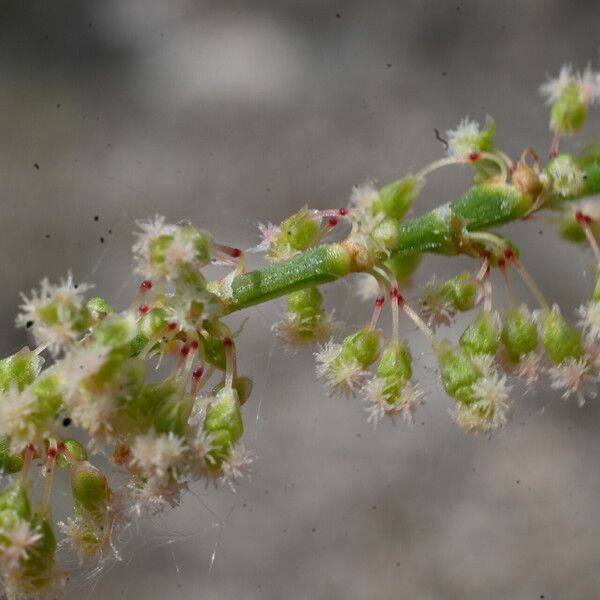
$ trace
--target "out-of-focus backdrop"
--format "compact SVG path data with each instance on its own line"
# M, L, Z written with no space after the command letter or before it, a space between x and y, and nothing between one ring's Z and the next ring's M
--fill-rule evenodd
M465 114L482 121L488 113L498 120L498 144L515 157L528 144L545 154L550 141L546 108L536 92L539 84L566 61L581 67L598 62L600 5L597 1L479 1L171 0L18 1L0 4L0 274L0 350L7 355L28 341L13 325L20 290L27 291L43 277L57 278L69 269L115 303L128 303L136 287L129 256L134 221L160 213L175 221L186 217L226 242L247 248L257 242L255 221L278 221L306 203L314 207L344 206L352 186L370 177L385 183L444 154L434 132L454 127ZM247 422L246 444L258 454L252 479L232 492L199 489L186 497L182 508L135 531L122 562L107 566L100 575L77 575L66 598L99 598L266 599L589 600L600 595L600 408L592 401L581 409L544 387L536 396L515 388L518 403L511 426L491 439L467 436L451 423L448 400L439 390L430 353L409 324L403 326L429 394L413 428L385 423L373 433L358 402L330 398L314 379L312 352L287 353L269 330L283 306L277 302L251 311L240 342L240 368L255 378L255 395L244 408ZM509 228L549 299L560 301L568 315L591 292L592 257L560 242L549 224L541 222ZM468 174L458 169L432 175L416 213L453 198L468 185ZM370 309L353 298L350 281L328 287L327 300L350 325L367 320ZM417 287L436 273L453 274L466 262L429 258L415 279ZM591 140L599 133L600 119L594 117L582 137ZM571 149L583 148L584 140L565 144Z

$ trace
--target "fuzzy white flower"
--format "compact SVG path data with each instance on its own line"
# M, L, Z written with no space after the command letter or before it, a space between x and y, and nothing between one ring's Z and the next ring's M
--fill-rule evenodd
M600 98L600 73L592 71L589 64L582 73L578 72L574 72L572 66L567 64L562 67L557 78L551 78L546 82L540 86L539 90L541 95L547 98L547 104L552 104L559 99L562 94L568 87L573 86L578 89L581 102L588 105L597 102Z
M380 286L376 278L367 273L359 273L355 280L355 296L364 302L369 302L373 300L381 293Z
M66 521L61 521L57 523L59 529L65 537L60 541L59 546L70 545L77 555L80 565L85 561L96 557L102 548L102 532L93 530L90 524L86 522L80 517L73 518L69 517Z
M178 465L185 451L185 445L181 438L171 432L167 434L162 434L150 433L138 435L135 439L131 449L131 465L138 467L145 473L149 473L159 479L165 478L169 473L173 469Z
M325 381L326 385L331 388L332 392L336 392L345 395L353 395L358 391L365 381L368 374L355 359L347 359L341 356L342 346L330 340L325 346L321 346L319 351L314 354L316 361L316 371L317 377Z
M446 131L448 146L447 152L449 156L464 157L479 150L481 133L479 124L475 121L471 120L466 117L460 121L457 128Z
M29 551L33 545L41 539L42 535L37 528L32 527L27 521L20 519L9 527L4 527L0 528L0 536L3 540L0 543L0 564L6 565L10 570L18 567L20 561L27 558Z
M75 394L79 386L83 380L98 373L99 371L106 362L109 349L103 346L95 344L80 344L67 353L63 360L59 364L58 369L62 376L64 383L66 395L70 397Z
M543 371L542 360L542 356L535 352L531 352L522 356L516 366L516 375L520 378L524 380L527 391L531 389L534 383L538 381Z
M423 400L424 394L419 385L407 380L397 398L389 393L389 386L385 379L376 376L369 380L365 386L361 390L364 402L366 402L365 412L367 413L367 422L373 423L374 429L385 415L389 416L393 421L394 416L400 415L404 422L411 424L414 422L413 415L418 405L422 404Z
M550 386L554 389L561 390L563 399L567 399L573 396L577 397L579 406L583 406L588 398L596 398L598 390L597 389L600 378L589 358L585 356L579 359L571 357L564 360L558 365L551 367L548 371L552 381Z
M469 431L484 432L489 432L505 425L508 419L512 405L509 395L512 388L506 384L506 376L494 372L477 380L472 386L474 401L469 404L458 402L455 408L454 417L458 425Z
M564 198L576 196L584 189L585 183L585 174L570 156L563 154L554 159L548 166L547 171L551 178L551 185L554 193Z
M232 491L235 491L235 486L239 479L248 475L251 471L251 465L254 460L254 454L246 450L243 444L238 443L230 447L228 457L222 462L219 483L229 485Z
M356 232L370 232L382 217L374 214L374 205L379 198L379 193L373 181L366 181L365 183L353 187L348 206L350 209L348 216L353 224Z
M595 342L600 341L600 302L594 301L590 301L578 307L577 312L579 319L578 325L584 330L588 342Z
M18 454L29 444L34 444L41 441L47 432L43 430L38 432L38 427L32 418L36 409L37 399L27 388L20 392L16 386L11 387L0 401L0 436L10 438L11 451Z
M440 293L440 288L436 283L433 277L426 285L423 291L420 302L420 311L422 316L427 323L434 331L440 326L448 326L452 324L456 311L449 300Z
M270 222L266 224L259 222L257 226L262 240L255 246L247 251L254 253L268 252L271 246L276 240L280 233L280 227Z
M94 286L86 284L75 284L71 273L69 272L66 279L62 278L58 285L52 285L46 277L41 281L39 290L32 289L29 299L25 294L21 294L23 302L20 306L20 312L15 321L17 327L31 327L35 339L38 344L47 348L55 357L67 345L78 339L82 333L79 327L80 311L84 303L83 294Z
M318 316L305 318L299 316L293 313L288 313L285 318L275 323L271 326L271 330L281 339L291 345L306 345L324 341L341 328L341 323L334 318L335 311L328 312L323 309Z
M129 493L133 502L132 509L137 517L146 516L154 516L162 512L168 508L174 508L179 505L182 493L188 490L187 483L171 479L166 479L154 477L149 477L145 482L136 481L129 484Z
M82 391L65 398L65 403L73 423L86 431L91 436L90 445L98 450L104 444L112 439L112 420L117 410L116 397L111 391L99 393L91 393Z

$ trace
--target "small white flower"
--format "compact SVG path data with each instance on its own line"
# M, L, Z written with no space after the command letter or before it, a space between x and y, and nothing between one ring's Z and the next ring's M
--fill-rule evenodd
M8 566L8 568L16 568L21 560L26 558L31 547L43 537L37 528L33 528L27 521L20 519L15 524L8 528L0 528L0 536L7 539L0 543L0 561Z
M254 455L245 449L244 445L239 443L230 447L228 457L222 462L221 469L221 475L219 479L219 483L228 485L235 492L235 485L239 479L251 472L251 465L254 460Z
M353 187L350 199L348 206L350 209L348 216L353 224L355 231L365 233L369 233L381 219L381 216L375 215L373 210L375 202L379 199L379 193L373 181L366 181L364 184Z
M448 326L452 324L456 311L449 300L443 297L438 286L435 282L435 278L432 278L426 285L420 301L420 311L422 316L427 323L434 331L440 326Z
M247 251L255 253L268 252L271 246L271 244L275 242L280 233L280 227L273 224L274 223L269 222L265 224L259 222L258 227L261 237L261 241L255 246Z
M578 307L577 312L579 319L578 325L584 330L588 342L595 342L600 341L600 302L594 301L590 301Z
M106 361L109 349L105 347L94 344L80 344L67 353L63 360L60 362L58 368L63 378L66 394L69 397L73 395L83 380L98 373Z
M532 388L533 384L539 380L540 376L543 372L542 359L541 355L535 352L531 352L522 356L516 366L516 375L520 378L524 380L526 387L528 391Z
M419 385L408 381L404 384L399 396L394 397L387 391L388 385L385 379L375 376L362 389L363 400L367 403L365 410L367 414L367 422L373 423L374 429L385 415L393 419L396 415L400 415L404 422L411 424L414 422L413 415L418 405L422 404L423 400L424 394Z
M139 435L135 438L134 442L131 448L131 464L140 468L143 472L153 475L159 479L163 479L168 475L170 470L174 469L178 464L185 450L183 440L171 432L168 434L162 434L150 433Z
M78 556L80 565L85 561L96 557L102 548L102 532L93 530L88 522L87 524L81 517L72 518L70 517L65 521L61 521L57 523L59 529L65 537L60 542L60 547L68 543Z
M458 425L469 431L488 432L500 428L506 424L512 405L509 395L512 388L506 384L506 376L493 373L477 380L472 386L474 401L468 405L461 402L457 403L454 413L454 417Z
M458 128L449 130L446 133L448 143L448 147L447 151L448 155L460 158L468 155L479 150L480 139L481 133L479 124L476 121L470 120L467 116L459 122Z
M560 155L549 164L547 171L551 177L551 182L552 190L558 195L565 198L578 195L583 189L585 185L585 174L570 156L566 155Z
M303 345L312 344L326 340L333 334L340 329L341 325L334 317L334 311L328 312L323 309L317 317L301 318L291 312L283 319L273 324L271 328L279 338L291 345Z
M571 357L566 359L561 363L550 368L548 371L552 381L551 386L553 389L562 390L561 398L566 399L572 396L577 396L579 406L583 406L587 398L595 398L597 395L597 389L600 378L589 358L585 356L579 359Z
M26 388L20 392L16 386L12 386L0 401L0 436L6 436L10 438L11 451L18 454L29 444L41 441L46 431L39 431L32 418L37 404L37 398Z
M109 391L98 393L91 393L82 391L65 398L65 403L73 423L86 431L91 437L90 443L92 447L101 448L103 444L112 439L112 420L117 410L116 399L113 393Z
M600 99L600 74L591 70L589 64L582 73L574 72L572 66L567 64L562 67L557 78L552 78L540 86L539 90L541 95L547 97L547 104L553 104L569 86L577 86L581 101L585 104L593 104Z
M346 359L341 356L342 346L330 340L325 346L322 346L318 352L314 354L316 361L316 371L317 377L324 380L327 386L331 388L332 392L337 392L346 395L354 395L363 384L368 376L368 372L363 369L355 359Z
M132 510L137 517L146 516L154 516L162 512L169 507L174 508L179 505L182 493L188 490L187 483L177 481L173 479L164 480L163 478L150 477L144 482L134 482L129 484L129 492L133 502Z
M15 321L17 327L31 327L35 339L38 344L48 348L51 353L56 356L65 346L70 344L81 336L81 332L76 328L76 322L79 318L79 312L84 303L83 294L94 286L86 284L75 284L71 273L69 272L66 279L62 278L58 285L52 285L46 277L41 281L39 290L32 290L29 299L26 295L21 294L23 302L20 306L20 312Z

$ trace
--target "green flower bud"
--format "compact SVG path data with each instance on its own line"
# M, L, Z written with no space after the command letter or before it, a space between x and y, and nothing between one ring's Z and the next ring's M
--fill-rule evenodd
M99 297L94 297L87 302L86 305L88 309L91 313L97 313L102 315L106 315L110 314L114 312L114 308L110 305L106 299Z
M54 558L57 546L56 539L51 522L46 518L36 515L32 521L32 526L36 531L40 533L41 537L27 549L27 555L22 561L23 573L28 580L29 586L34 590L43 591L52 581L54 577Z
M21 482L11 485L0 492L0 515L9 512L16 514L20 518L29 521L31 518L31 505L29 500L27 488Z
M233 383L233 387L236 391L241 405L243 405L251 395L253 384L252 380L248 377L244 376L240 376L235 379ZM216 396L225 386L224 382L221 382L213 388L212 393L213 396Z
M471 387L481 376L478 370L468 357L452 347L449 342L443 341L437 346L436 351L441 381L446 392L449 396L467 404L471 403L473 399L472 391Z
M559 223L559 231L562 238L570 242L577 243L583 243L586 241L586 237L585 233L577 219L573 210L572 211L570 206L569 208L563 211Z
M105 475L98 469L85 460L74 466L71 475L71 488L74 501L74 508L77 513L84 513L96 518L101 518L106 512L110 498L112 493Z
M422 254L410 254L405 256L398 254L393 254L384 264L392 271L397 282L400 287L407 283L410 277L421 263L423 256Z
M582 336L580 332L565 321L558 306L554 305L550 311L544 310L541 315L541 336L543 344L547 354L555 364L559 364L568 358L573 358L577 360L583 355L584 350Z
M376 371L377 376L387 379L391 378L406 381L412 377L412 359L409 350L405 344L400 343L390 343L388 347L383 351L378 365Z
M62 405L63 395L63 380L53 367L47 370L37 379L32 383L29 389L36 398L37 402L29 418L37 424L40 429L43 429L45 423L49 423L55 418Z
M201 341L204 348L204 354L206 362L215 367L223 371L226 369L226 355L224 343L222 338L214 337L207 338L201 338Z
M472 309L475 304L480 286L474 277L467 270L446 281L440 288L440 295L449 302L451 306L454 310L463 312Z
M479 354L495 354L500 343L500 338L502 327L498 313L484 310L477 315L477 316L462 334L459 341L460 347L467 355L471 356Z
M410 175L408 175L403 178L386 185L379 192L379 198L373 203L373 212L377 214L381 213L387 217L397 219L401 219L411 208L418 196L423 184L422 180Z
M342 343L341 360L356 360L362 368L368 368L376 359L379 352L379 346L380 336L378 332L365 328L345 338Z
M510 309L507 313L504 322L501 338L509 358L514 362L518 362L526 354L536 351L538 340L538 336L537 327L528 309L524 305L523 307Z
M5 436L0 438L0 475L9 475L21 471L24 461L22 453L12 453L10 446L10 438Z
M165 434L172 433L179 437L183 437L185 433L194 402L194 397L189 394L174 393L161 404L153 421L153 425L156 432Z
M565 87L559 97L551 106L550 119L550 129L557 133L571 135L577 132L585 122L588 112L586 103L582 100L579 83L573 82Z
M269 253L275 256L281 254L285 254L285 248L289 247L294 251L303 251L314 245L319 241L320 235L320 218L305 206L299 211L282 222L280 226L280 231L277 239L273 242Z
M58 453L56 459L56 463L60 468L69 469L74 466L74 461L81 462L87 460L87 452L84 446L76 440L71 438L67 438L62 442L66 450L69 454L69 458L65 454L61 452ZM71 459L72 456L73 462Z
M225 387L219 391L212 402L207 408L203 428L204 432L211 435L212 444L216 451L212 452L212 461L208 461L209 466L213 462L213 466L219 467L223 459L227 457L230 447L243 435L243 423L237 391Z
M113 313L105 318L96 329L93 335L93 341L102 346L109 348L115 348L123 346L131 342L134 338L137 332L137 325L133 319Z
M371 239L378 245L387 250L393 250L398 247L401 237L401 224L397 219L390 217L385 219L375 227L371 233Z
M323 301L323 296L317 287L309 287L287 295L287 303L288 311L302 319L314 317L320 314Z
M40 372L44 361L39 355L31 351L28 347L24 347L15 354L0 360L0 393L6 393L11 386L16 385L20 391L27 385L33 382Z
M191 295L206 290L206 280L200 271L194 265L184 265L178 272L174 282L175 287L177 291L177 295Z

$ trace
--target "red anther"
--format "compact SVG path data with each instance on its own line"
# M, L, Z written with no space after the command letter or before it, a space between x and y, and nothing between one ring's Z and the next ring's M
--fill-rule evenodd
M229 337L225 337L223 340L223 342L224 346L229 347L231 347L233 343L232 339Z
M180 353L182 356L186 356L189 354L190 350L190 346L186 343L181 346Z
M338 214L341 216L346 216L349 212L349 210L345 208L343 208L338 210Z
M143 315L144 314L148 313L150 309L149 305L145 304L143 304L138 307L138 312Z
M578 222L582 224L586 224L588 225L593 223L594 222L593 218L588 215L584 214L581 210L577 210L575 214L575 217Z
M514 260L515 256L513 251L509 248L508 247L504 249L504 255L507 260L510 261Z
M193 371L192 376L194 380L199 380L201 377L203 373L203 369L202 367L198 367Z
M555 159L558 154L558 151L553 149L549 153L549 158L553 159L554 157Z
M375 301L375 306L378 308L382 307L385 301L385 297L382 295L378 295Z
M197 340L194 340L190 342L190 345L193 350L196 350L198 348L199 344Z
M177 326L176 323L170 323L167 325L168 329L172 331L176 329Z
M242 254L242 250L241 250L237 248L232 248L231 251L230 255L234 258L239 258Z
M330 227L334 227L338 224L339 220L337 217L331 217L330 219L329 217L328 223Z
M49 448L47 452L47 456L49 459L53 459L56 458L57 453L57 449L53 447L54 448Z
M479 152L473 152L468 155L468 159L472 162L475 162L481 159L481 153Z
M398 305L403 305L404 303L404 299L402 295L400 293L397 287L392 287L390 291L390 297L391 299L396 301Z
M491 257L491 251L488 249L484 249L481 253L481 257L484 259L488 259L488 261Z
M498 258L497 263L498 267L502 269L503 268L505 267L506 263L505 259L503 258Z
M153 285L152 281L150 280L145 280L141 282L140 287L140 292L143 293L152 289Z

